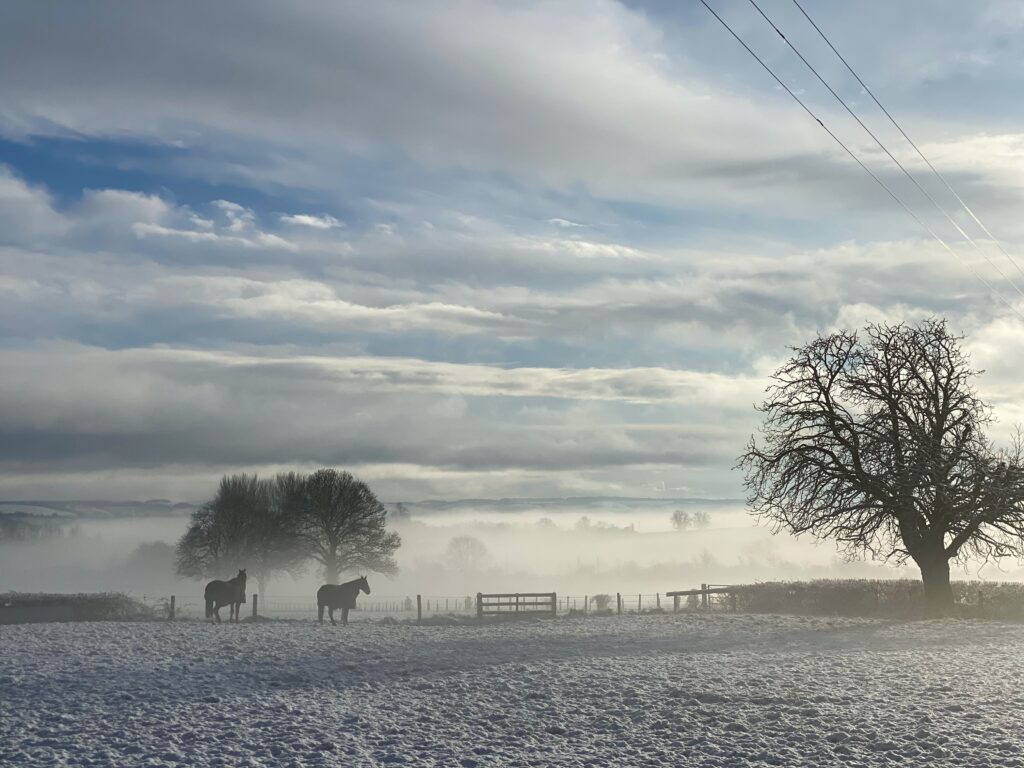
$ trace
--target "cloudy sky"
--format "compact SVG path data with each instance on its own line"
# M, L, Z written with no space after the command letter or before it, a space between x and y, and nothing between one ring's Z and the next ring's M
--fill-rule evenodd
M0 21L0 498L204 498L221 472L333 465L353 470L387 499L578 495L739 497L740 477L730 469L757 421L752 406L789 345L868 320L944 315L964 333L1003 432L1024 418L1021 400L1022 321L978 280L981 276L1024 312L1024 276L985 238L973 249L930 207L744 0L710 2L816 112L959 253L954 259L879 189L696 2L187 2L119 5L116 11L70 2L5 4ZM806 7L875 92L1012 254L1024 243L1024 100L1024 12L1018 2L806 0ZM763 7L912 171L922 166L788 0L764 0ZM952 210L933 177L919 179Z

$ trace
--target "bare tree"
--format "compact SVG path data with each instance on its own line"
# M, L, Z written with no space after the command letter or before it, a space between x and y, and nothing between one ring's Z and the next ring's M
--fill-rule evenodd
M177 544L176 563L178 575L192 577L232 575L238 568L246 568L257 580L259 592L264 595L271 575L280 572L300 573L305 558L298 541L290 529L274 482L243 473L223 477L215 498L193 513L190 526Z
M340 572L347 570L366 570L390 575L398 571L393 555L401 543L400 535L386 529L387 511L367 485L350 474L332 469L321 469L308 476L289 474L279 476L278 482L293 532L301 541L306 552L321 565L327 582L336 583Z
M488 552L486 546L476 537L465 535L453 537L449 542L446 551L446 561L449 567L456 571L463 573L474 573L480 571L488 558Z
M682 509L676 509L670 517L671 524L676 531L683 531L690 527L693 521L689 512Z
M944 321L932 319L917 325L869 325L862 335L843 331L819 338L799 349L776 373L759 410L764 414L760 442L753 436L740 462L753 511L778 529L837 540L851 555L866 552L883 559L912 560L920 567L926 598L937 612L951 607L950 561L1024 555L1024 466L1020 439L1007 451L995 451L983 432L993 417L969 384L976 374L960 349L961 338L950 334Z

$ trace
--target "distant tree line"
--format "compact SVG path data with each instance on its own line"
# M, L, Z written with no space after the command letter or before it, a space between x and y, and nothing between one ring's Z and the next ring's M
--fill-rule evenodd
M695 510L691 511L682 509L676 509L670 517L671 524L675 530L682 531L687 530L692 528L699 529L707 528L710 524L710 517L709 513L703 510Z
M387 511L368 486L348 473L323 468L310 474L291 472L264 479L246 473L223 476L215 497L193 513L189 528L179 541L176 550L177 574L187 577L224 577L243 567L257 580L259 592L264 594L268 581L276 574L300 575L311 562L317 565L328 583L335 583L343 571L370 571L390 575L398 572L394 554L401 542L398 533L387 530Z
M80 532L77 525L67 526L66 521L56 515L46 516L33 515L21 512L0 514L0 542L15 542L20 543L46 541L62 537L66 535L76 535Z

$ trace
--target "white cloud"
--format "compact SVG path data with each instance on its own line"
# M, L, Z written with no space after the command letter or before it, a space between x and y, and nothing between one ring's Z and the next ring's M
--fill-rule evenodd
M343 227L343 223L335 217L328 215L319 216L310 214L292 214L290 215L282 215L279 217L282 222L288 224L322 230L328 230Z
M689 371L513 368L361 356L258 355L162 348L111 350L67 344L42 344L30 349L5 349L6 366L0 372L0 397L8 407L0 414L0 468L32 485L47 471L59 479L91 471L100 476L152 466L160 477L185 466L205 478L210 468L329 463L352 467L389 467L392 479L400 466L409 478L436 475L433 488L452 493L457 475L506 477L502 486L529 494L528 483L543 477L543 486L567 490L588 477L599 480L601 467L616 467L616 482L636 493L648 486L652 475L679 477L685 467L701 468L730 459L746 427L747 413L703 418L710 407L748 389L755 382ZM674 424L648 424L646 408L659 401L676 409ZM32 435L30 443L7 440L10 435Z
M412 6L392 2L311 4L285 9L268 4L243 17L202 3L173 4L155 15L130 10L107 23L102 47L70 32L80 27L82 10L73 3L60 8L49 45L32 44L19 23L0 30L0 65L13 74L0 85L1 114L9 125L49 124L88 134L105 135L115 131L180 139L175 126L181 114L195 115L209 129L299 148L304 156L371 149L397 150L428 166L505 171L523 179L562 187L582 182L612 197L672 200L719 195L727 190L710 182L722 169L731 177L749 162L766 163L795 147L830 164L828 145L812 124L774 97L758 105L742 95L708 87L697 67L666 54L664 38L655 22L612 1L520 4L439 2ZM759 142L748 141L752 124L759 125Z
M983 386L1003 419L1021 417L1016 324L967 270L919 232L748 60L707 18L610 2L353 2L228 6L186 1L111 15L101 37L80 34L96 15L82 4L28 5L0 28L0 129L6 136L60 135L82 168L93 162L89 138L157 142L151 166L168 193L104 189L57 195L0 167L0 451L3 488L90 487L100 481L137 489L144 474L177 488L225 469L341 463L408 493L447 495L631 491L680 486L737 494L731 461L757 416L750 407L786 347L836 327L941 314L962 325L986 374ZM992 93L1014 92L1020 54L998 36L999 20L1014 7L1000 3L957 5L895 47L901 29L862 31L853 5L826 8L873 84L878 73L925 149L1013 251L1024 237L1019 209L1024 154L1011 107L991 123L982 103L958 110L951 82L980 73L1002 79ZM176 203L175 174L198 176L226 190L248 185L256 194L229 199ZM1014 288L967 249L963 255L1008 297ZM827 123L845 128L830 108L814 102ZM754 21L735 20L757 42Z

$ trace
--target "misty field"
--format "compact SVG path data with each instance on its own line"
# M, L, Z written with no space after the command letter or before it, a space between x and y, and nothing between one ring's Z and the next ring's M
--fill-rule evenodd
M7 765L585 765L1024 765L1019 713L1024 700L1024 625L954 621L911 623L756 615L650 615L443 626L363 622L337 628L304 621L212 626L201 622L40 624L4 627L0 639L0 764Z

